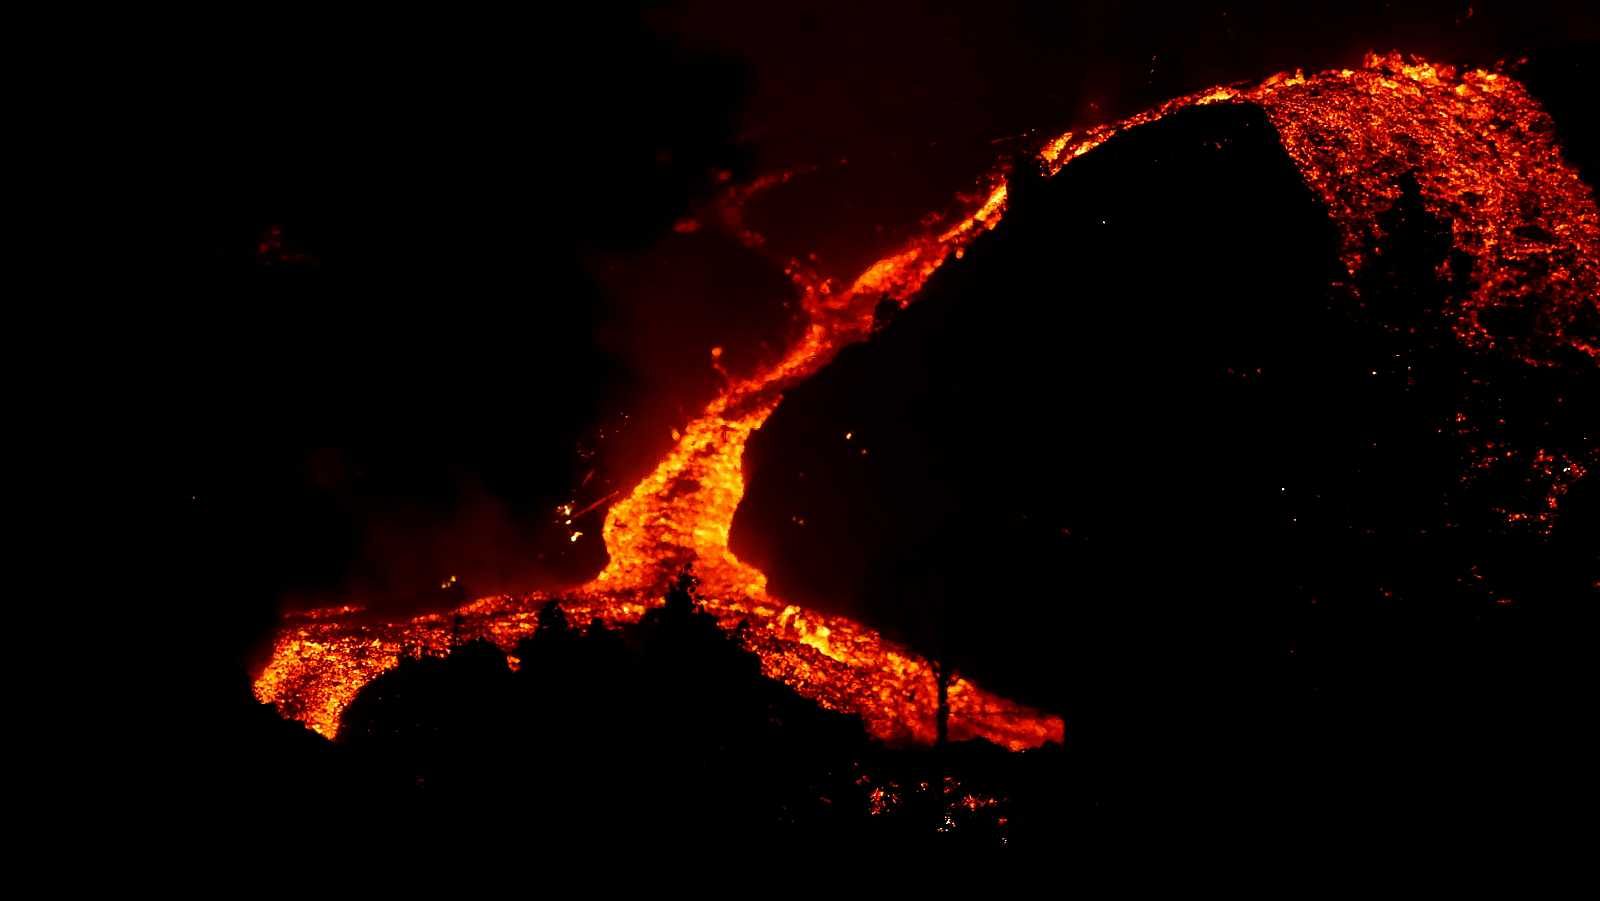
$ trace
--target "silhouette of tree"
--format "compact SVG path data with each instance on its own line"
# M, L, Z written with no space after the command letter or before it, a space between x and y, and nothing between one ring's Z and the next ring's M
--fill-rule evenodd
M536 640L567 640L577 636L577 632L570 624L558 600L552 599L539 610L537 625L534 635Z
M687 621L699 610L695 594L700 581L694 576L690 567L686 567L677 577L670 587L665 597L664 611L666 621Z

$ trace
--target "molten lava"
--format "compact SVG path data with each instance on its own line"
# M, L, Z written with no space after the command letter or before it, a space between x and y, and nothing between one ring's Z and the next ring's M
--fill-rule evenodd
M1398 55L1368 55L1362 67L1309 76L1278 74L1253 87L1219 87L1180 98L1119 123L1057 137L1040 153L1051 173L1116 134L1190 106L1222 102L1252 103L1263 109L1307 184L1322 198L1342 236L1344 262L1353 276L1367 255L1382 252L1379 218L1400 195L1399 176L1408 172L1417 177L1428 212L1451 223L1453 244L1473 261L1472 292L1453 299L1452 324L1459 339L1472 349L1507 349L1532 365L1550 363L1573 351L1600 362L1596 339L1568 329L1600 307L1600 226L1592 189L1561 156L1550 120L1524 86L1501 73L1477 69L1464 71ZM1490 311L1525 311L1534 325L1522 335L1499 334L1485 321Z
M1190 106L1221 102L1255 103L1265 111L1305 180L1325 202L1342 235L1344 261L1352 273L1381 246L1380 216L1398 196L1397 175L1414 172L1429 211L1452 224L1454 245L1473 261L1472 290L1452 299L1451 326L1470 350L1508 352L1529 365L1545 365L1575 355L1600 361L1600 347L1568 327L1600 308L1600 223L1592 192L1559 154L1547 117L1520 84L1497 72L1455 69L1392 56L1369 56L1362 67L1314 75L1277 75L1254 87L1220 87L1175 100L1122 122L1060 136L1043 146L1040 162L1051 173L1123 131ZM764 574L734 557L728 546L731 521L745 490L741 464L746 441L775 409L786 387L820 369L843 346L869 336L880 300L909 303L934 270L999 221L1006 205L1006 182L997 176L985 196L972 201L966 216L943 232L926 234L872 265L846 287L793 270L810 325L781 360L750 377L734 380L684 429L668 456L608 512L603 531L611 562L591 583L560 595L572 620L636 621L684 565L694 565L706 609L729 629L745 621L744 638L768 674L828 708L859 715L873 735L891 741L931 742L935 735L936 687L931 663L848 619L804 611L769 595ZM486 637L507 650L535 629L537 609L547 595L483 597L450 614L430 614L399 622L374 622L351 606L301 614L288 620L254 689L258 698L331 738L344 709L365 684L409 653L443 654L458 640ZM1014 750L1063 739L1062 719L1007 701L958 678L950 685L950 738L984 738ZM1518 335L1496 334L1491 311L1529 311L1532 328ZM1586 470L1560 468L1562 492ZM726 224L747 241L756 242L733 214Z

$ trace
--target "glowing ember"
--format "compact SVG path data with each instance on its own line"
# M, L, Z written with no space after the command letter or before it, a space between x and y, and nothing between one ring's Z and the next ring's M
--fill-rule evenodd
M1473 350L1506 350L1535 366L1575 353L1600 360L1600 348L1567 328L1600 305L1600 223L1592 193L1559 155L1546 117L1523 87L1500 73L1453 68L1370 55L1362 67L1314 75L1277 75L1251 88L1221 87L1191 95L1119 123L1059 137L1041 149L1041 163L1052 173L1118 133L1186 107L1221 102L1250 102L1264 109L1307 183L1321 196L1343 237L1344 261L1353 274L1382 237L1378 218L1398 197L1397 175L1414 171L1429 211L1452 223L1454 244L1474 261L1473 288L1448 310L1457 338ZM782 360L751 377L734 381L679 433L669 455L608 513L603 532L611 563L591 583L561 596L571 620L636 621L682 567L693 563L708 610L729 628L747 621L746 640L769 675L827 707L861 716L874 736L929 743L935 736L936 688L930 663L847 619L808 612L768 596L764 574L738 560L728 549L729 527L745 488L740 464L747 439L775 409L785 388L819 369L843 346L870 335L876 305L886 297L906 304L941 263L998 222L1005 208L1007 186L1000 178L957 224L889 254L844 288L795 270L810 327ZM354 607L312 612L288 622L255 686L256 696L331 738L343 711L363 685L408 653L444 654L455 641L485 636L506 650L533 631L543 595L483 597L450 614L432 614L397 623L371 622ZM1062 720L1001 699L959 678L950 687L951 738L981 737L1016 750L1062 739ZM1548 509L1585 471L1582 463L1542 450L1535 466L1552 486ZM1531 331L1513 336L1495 334L1489 313L1518 306L1533 311ZM752 245L761 238L742 226L735 198L724 212L725 225ZM746 197L761 183L730 196Z

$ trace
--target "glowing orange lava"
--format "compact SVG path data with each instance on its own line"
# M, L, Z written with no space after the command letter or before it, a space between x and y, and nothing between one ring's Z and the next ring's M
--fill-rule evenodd
M1379 216L1397 197L1396 175L1414 172L1429 210L1452 222L1454 243L1474 261L1473 289L1449 310L1456 336L1473 350L1504 350L1535 366L1575 353L1600 360L1600 347L1567 332L1569 323L1600 303L1600 224L1592 192L1558 153L1547 118L1522 86L1499 72L1453 69L1393 55L1368 57L1362 67L1313 75L1279 74L1252 88L1219 87L1184 97L1121 122L1055 138L1040 151L1041 164L1051 173L1121 132L1187 107L1220 102L1254 103L1265 111L1309 186L1324 200L1343 237L1345 262L1353 273L1380 240ZM875 306L887 296L907 304L937 267L999 221L1005 210L1006 184L1000 177L953 227L920 237L869 267L848 287L794 272L810 322L802 338L774 365L730 384L683 430L668 456L608 512L603 531L611 562L592 582L560 595L572 621L636 621L684 565L694 564L706 608L728 627L748 621L747 640L768 674L828 708L859 715L873 734L886 740L933 741L937 692L930 663L849 619L807 612L768 595L764 573L736 559L727 546L732 518L745 490L741 464L746 441L776 408L784 389L828 363L839 349L870 334ZM401 622L374 622L352 607L292 616L255 684L256 697L332 738L343 711L361 688L407 653L445 653L455 640L487 637L506 650L535 629L535 612L547 595L485 597L449 614L429 614ZM951 739L985 738L1009 749L1033 747L1064 737L1061 718L1018 705L958 678L950 687ZM1515 304L1535 309L1533 331L1517 336L1495 335L1483 314ZM1584 474L1567 467L1565 485Z

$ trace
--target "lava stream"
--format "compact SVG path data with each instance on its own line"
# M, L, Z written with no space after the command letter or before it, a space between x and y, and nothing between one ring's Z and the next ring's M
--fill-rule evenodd
M1352 274L1382 238L1379 217L1398 196L1397 175L1414 173L1430 211L1451 223L1453 241L1473 262L1473 287L1446 311L1458 340L1473 350L1509 353L1532 366L1568 359L1600 360L1600 345L1573 326L1600 312L1600 224L1592 192L1560 155L1547 117L1521 84L1496 71L1455 69L1395 55L1369 55L1361 67L1313 75L1279 74L1254 87L1219 87L1184 97L1118 123L1060 136L1042 147L1039 163L1051 173L1121 132L1190 106L1229 101L1263 108L1305 181L1321 197L1343 238L1344 260ZM694 564L707 608L727 627L747 621L746 639L768 674L829 708L859 715L875 737L928 743L934 736L935 687L930 663L850 619L807 612L768 595L764 573L736 559L727 546L732 517L745 491L741 463L747 438L774 410L785 388L825 365L841 347L869 335L875 306L886 296L907 304L937 267L1001 220L1007 199L1004 179L996 176L988 193L955 226L925 235L873 264L846 288L797 276L810 326L778 363L726 387L685 430L667 457L607 514L603 532L611 562L592 582L560 596L573 621L636 621L683 565ZM450 614L430 614L399 622L371 622L353 607L335 608L290 617L254 687L257 697L331 738L355 693L407 653L443 654L458 639L487 637L506 650L534 630L536 609L549 595L483 597ZM1063 739L1063 720L993 695L962 679L950 691L952 739L983 738L1015 750ZM1520 307L1534 311L1532 330L1515 336L1495 334L1489 312Z

